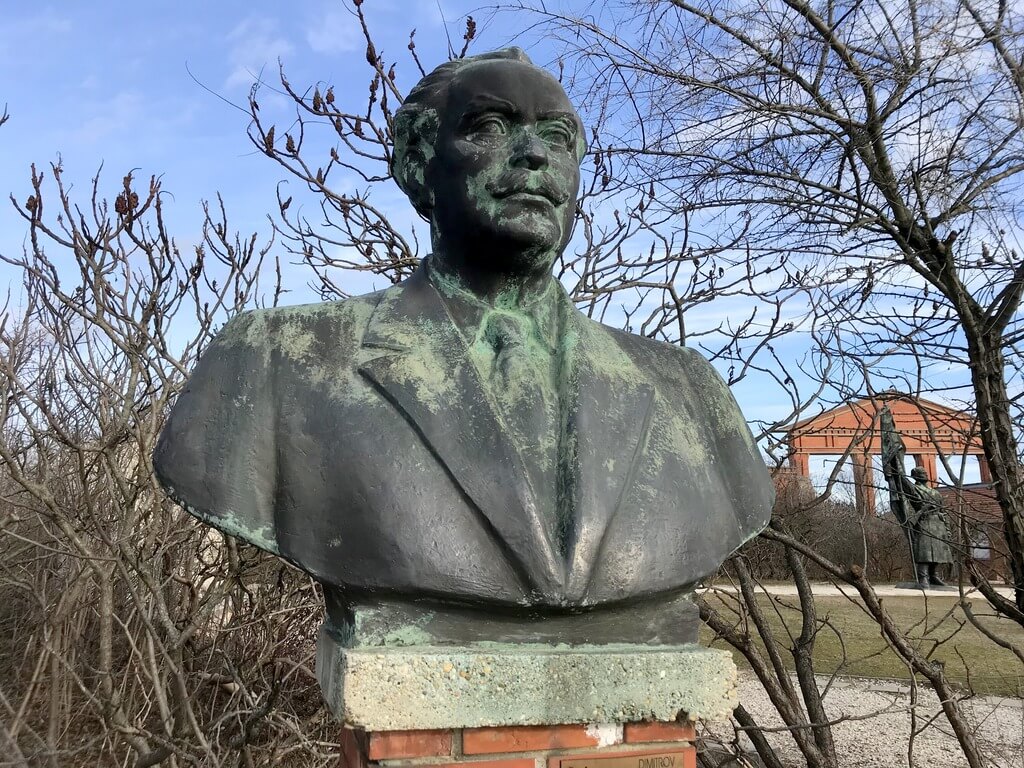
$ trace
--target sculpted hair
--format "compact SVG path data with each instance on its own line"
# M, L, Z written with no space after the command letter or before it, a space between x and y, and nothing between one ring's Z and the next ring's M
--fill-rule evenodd
M534 65L523 49L511 47L443 63L422 78L410 92L394 115L393 123L394 145L391 163L391 172L396 182L422 216L428 218L431 206L424 179L425 167L435 152L434 148L440 121L439 114L445 107L451 82L459 71L474 64L487 61L505 60Z

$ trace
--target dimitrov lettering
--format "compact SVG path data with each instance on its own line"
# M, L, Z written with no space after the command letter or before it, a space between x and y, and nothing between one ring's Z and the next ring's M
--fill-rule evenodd
M655 756L651 757L640 757L638 768L672 768L675 764L675 756Z

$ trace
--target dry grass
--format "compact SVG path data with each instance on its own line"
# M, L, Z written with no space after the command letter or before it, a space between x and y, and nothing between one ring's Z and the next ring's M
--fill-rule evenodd
M956 596L944 597L886 597L882 602L898 624L932 660L943 663L949 679L979 694L1024 696L1024 666L1012 651L1000 647L970 623L957 603ZM878 625L854 602L844 597L817 597L816 602L819 620L823 622L817 636L814 656L819 674L838 674L852 676L909 680L911 672L880 636ZM758 599L770 620L772 630L783 645L791 646L791 638L799 633L801 614L797 597L760 595ZM973 599L970 606L984 627L1019 648L1024 647L1024 629L1011 621L994 616L983 599ZM735 615L735 596L719 594L708 598L727 615ZM729 647L722 640L714 641L710 629L703 627L701 641L720 647ZM737 664L744 665L742 655L733 651Z

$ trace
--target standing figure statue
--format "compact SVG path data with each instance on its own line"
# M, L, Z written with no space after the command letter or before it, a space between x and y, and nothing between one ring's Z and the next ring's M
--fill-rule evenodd
M915 467L908 478L904 471L905 445L894 424L890 410L886 406L880 414L882 441L883 471L889 486L891 509L907 535L914 563L915 581L896 586L922 589L947 587L937 574L939 564L954 562L949 544L950 533L941 495L938 490L929 486L927 474L923 467Z

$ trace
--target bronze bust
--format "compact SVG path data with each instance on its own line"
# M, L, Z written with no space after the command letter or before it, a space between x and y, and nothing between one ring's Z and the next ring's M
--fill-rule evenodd
M170 416L154 457L158 475L169 494L202 520L290 561L326 585L329 631L338 643L355 642L355 615L365 605L417 620L433 642L494 638L557 639L569 642L673 642L695 640L696 621L684 606L687 592L768 522L773 486L743 417L723 380L698 353L606 327L578 312L550 270L571 236L584 142L582 124L559 83L515 48L442 64L417 85L396 115L393 175L418 211L430 219L433 252L412 277L385 290L342 301L247 312L230 321L203 356Z

